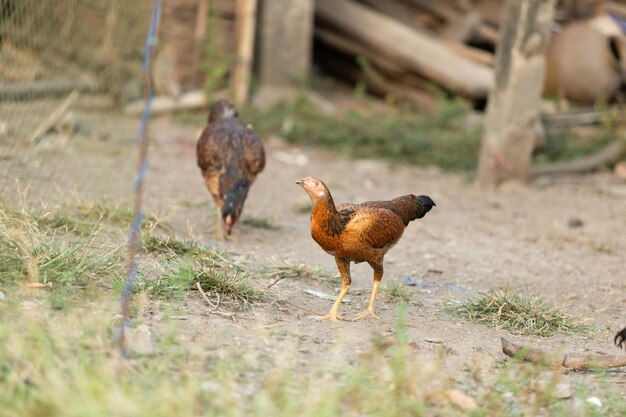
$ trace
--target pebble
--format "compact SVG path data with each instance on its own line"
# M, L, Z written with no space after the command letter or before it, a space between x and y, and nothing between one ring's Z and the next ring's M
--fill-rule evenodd
M515 400L513 399L515 398L513 393L509 391L508 391L502 394L503 401L504 400L508 402Z
M1 120L0 121L0 138L4 138L8 136L9 131L8 124L5 122Z
M586 402L599 408L600 407L602 406L602 402L598 397L594 396L586 398Z
M579 228L584 226L584 224L583 220L579 218L573 217L568 220L568 226L571 228Z
M25 301L20 302L20 307L26 310L30 310L35 309L38 307L38 304L35 302L27 300L23 300Z
M202 391L214 394L219 394L222 390L222 388L220 384L216 382L212 381L205 381L200 384L200 389L201 387Z
M146 324L141 324L136 327L126 329L126 340L128 353L134 355L151 355L157 353L153 343L151 331Z
M5 295L1 290L0 292L0 301L2 301L5 299Z
M467 395L460 391L454 389L446 390L446 395L451 402L464 411L475 409L477 405L476 401L471 397Z
M564 383L557 383L555 387L555 394L556 398L561 399L566 399L571 398L572 393L570 384Z

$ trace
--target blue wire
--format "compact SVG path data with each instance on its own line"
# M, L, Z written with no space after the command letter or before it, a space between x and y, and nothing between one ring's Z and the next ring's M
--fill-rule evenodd
M150 76L149 72L152 54L152 50L156 44L157 38L157 31L160 18L161 0L154 0L153 8L149 30L144 47L144 54L142 68L144 78ZM148 83L147 100L141 119L138 134L137 144L140 144L146 133L152 109L153 93L151 83ZM122 307L127 304L136 280L137 270L136 260L134 256L133 259L129 259L130 267L129 273L120 297L120 302ZM144 215L140 208L135 215L128 237L128 246L136 243ZM148 169L148 165L147 154L141 162L134 184L136 194L141 191L141 186L146 176ZM120 326L119 339L123 340L125 334L126 316ZM124 358L127 352L121 352Z

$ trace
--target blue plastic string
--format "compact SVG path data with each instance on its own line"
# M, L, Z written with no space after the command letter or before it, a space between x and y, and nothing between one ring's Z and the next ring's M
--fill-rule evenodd
M134 182L135 196L136 202L134 219L128 235L128 275L120 297L120 301L122 316L122 321L120 325L119 338L120 352L123 359L126 355L125 344L125 330L129 317L130 296L135 283L137 274L136 255L139 235L143 218L142 203L142 188L148 169L147 149L148 143L147 130L152 110L153 92L152 85L149 78L151 70L153 52L157 39L157 32L160 18L161 0L155 0L154 2L149 31L145 42L142 69L143 75L147 88L145 93L146 97L146 102L140 122L137 141L139 153L141 158Z

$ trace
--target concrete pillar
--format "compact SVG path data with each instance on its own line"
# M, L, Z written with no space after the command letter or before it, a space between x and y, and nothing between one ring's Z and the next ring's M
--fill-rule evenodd
M482 185L495 186L509 179L525 179L528 174L532 151L538 136L543 134L539 120L539 113L541 106L541 96L545 67L545 50L548 44L552 19L556 0L506 0L496 58L496 69L495 86L490 93L479 160L478 180Z
M258 65L259 89L253 101L257 106L268 107L279 101L290 98L296 94L299 87L307 84L311 63L313 32L314 0L262 0L259 5L260 18L259 22Z

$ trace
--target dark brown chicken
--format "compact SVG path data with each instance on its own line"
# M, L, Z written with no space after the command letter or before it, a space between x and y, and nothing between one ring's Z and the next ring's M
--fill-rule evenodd
M626 350L626 327L617 333L614 339L615 344L620 348L624 347Z
M218 217L216 233L218 239L224 239L222 222L225 226L228 235L241 215L248 192L257 175L265 168L265 156L263 144L253 131L242 124L238 117L235 107L226 100L215 101L210 111L207 125L198 141L196 150L197 156L197 163L200 168L206 187L212 195L216 205Z
M430 197L423 195L419 196L407 195L388 201L372 201L359 204L343 204L336 207L328 189L322 181L311 177L295 182L303 187L310 197L312 204L310 223L311 234L314 240L327 252L335 257L336 263L342 278L342 289L336 301L326 316L314 317L320 320L338 320L343 318L337 314L339 305L348 291L351 282L350 269L350 262L368 262L374 271L374 284L368 308L354 317L353 322L369 316L379 319L374 312L374 304L378 288L383 275L383 259L387 251L399 241L406 226L413 220L424 217L435 205Z

